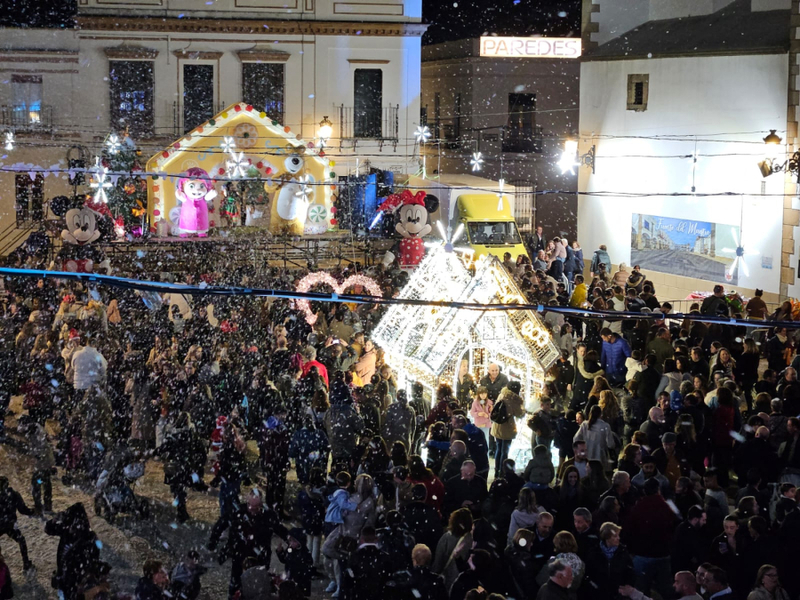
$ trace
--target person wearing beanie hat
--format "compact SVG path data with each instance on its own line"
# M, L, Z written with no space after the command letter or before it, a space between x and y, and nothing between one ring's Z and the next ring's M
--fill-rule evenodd
M516 419L525 416L524 402L520 396L521 384L517 381L511 381L500 393L493 409L491 418L492 422L491 435L496 439L497 445L495 457L495 469L496 477L500 477L503 461L507 458L510 447L517 434Z

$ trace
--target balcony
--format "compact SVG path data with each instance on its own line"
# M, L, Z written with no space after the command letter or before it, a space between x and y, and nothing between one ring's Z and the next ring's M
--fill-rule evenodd
M378 141L382 150L384 143L390 142L396 151L399 136L399 105L373 109L358 109L342 106L336 107L339 117L340 137L340 149L344 142L352 142L354 150L360 140L369 140Z
M0 127L13 130L15 132L26 132L49 131L53 129L53 113L52 106L40 106L36 108L30 108L23 105L4 105L0 107Z
M543 130L542 126L535 126L518 129L505 129L502 141L502 151L508 153L542 153L543 149Z

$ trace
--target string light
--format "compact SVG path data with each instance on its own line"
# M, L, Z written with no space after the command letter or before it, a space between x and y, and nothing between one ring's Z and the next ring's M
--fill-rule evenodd
M115 134L111 134L108 138L106 142L109 151L112 155L116 155L119 151L121 147L121 143L118 136Z
M342 294L348 289L358 286L365 288L372 296L382 296L382 291L380 286L375 280L363 275L353 275L347 278L344 282L339 283L329 272L319 272L311 273L302 278L296 287L296 291L305 293L310 291L313 287L321 285L326 285L334 290L335 294ZM305 299L295 300L296 307L304 312L308 324L313 325L317 319L317 315L311 312L310 300Z
M90 184L90 187L95 189L94 201L97 202L108 203L108 198L105 190L112 187L111 183L108 179L108 168L100 164L100 159L96 156L95 163L95 170L93 173L93 180Z
M483 165L485 161L481 152L475 152L472 157L471 161L470 161L473 172L477 172L481 170Z
M5 134L5 142L4 149L8 151L13 150L15 146L15 142L14 133L8 130Z

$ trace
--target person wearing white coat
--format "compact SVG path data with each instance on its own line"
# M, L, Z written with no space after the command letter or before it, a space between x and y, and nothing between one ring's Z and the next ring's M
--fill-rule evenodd
M608 423L601 418L602 410L599 405L595 405L590 409L589 418L582 423L578 431L575 435L573 441L584 441L586 444L586 451L587 459L592 460L599 460L605 465L607 469L611 467L610 455L610 451L615 448L615 441L611 428Z

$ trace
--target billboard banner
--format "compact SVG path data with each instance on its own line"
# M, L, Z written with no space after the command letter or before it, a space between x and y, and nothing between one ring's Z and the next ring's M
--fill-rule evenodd
M734 260L740 236L739 227L689 219L673 218L633 213L631 233L631 264L640 266L643 271L654 271L718 282L738 283L738 269L731 274L726 273Z

